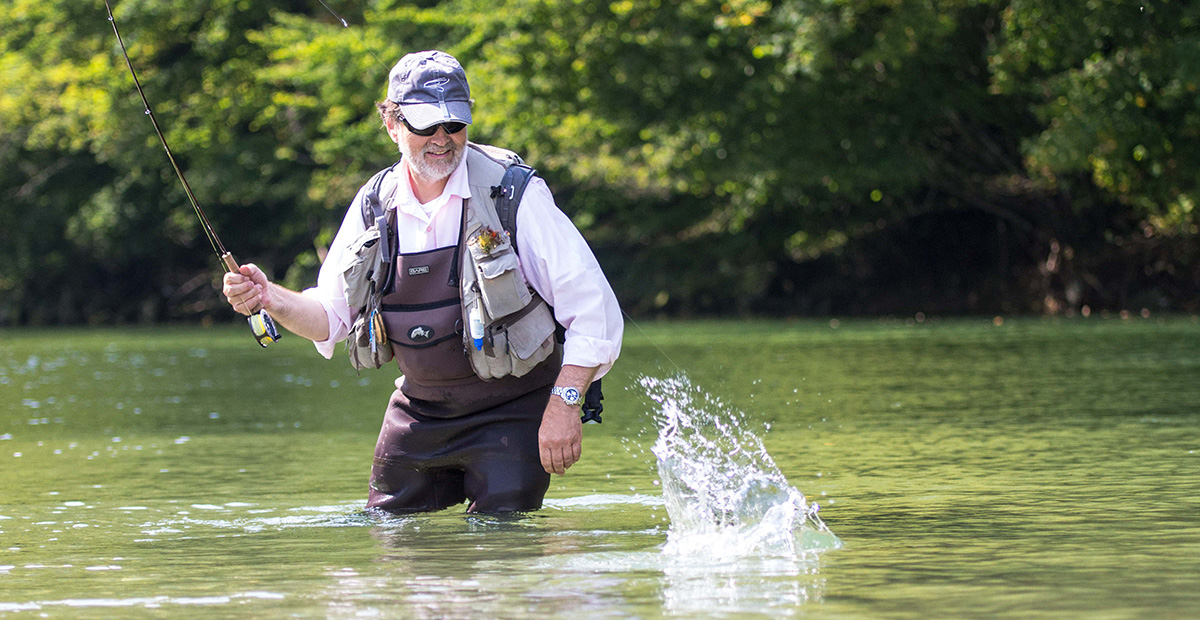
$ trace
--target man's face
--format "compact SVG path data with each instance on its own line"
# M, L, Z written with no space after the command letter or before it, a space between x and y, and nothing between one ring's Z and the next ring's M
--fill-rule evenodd
M468 132L466 128L453 134L449 134L440 126L434 134L427 136L419 136L408 130L400 119L392 119L388 124L388 132L396 142L413 175L426 182L437 182L449 177L458 166L465 152Z

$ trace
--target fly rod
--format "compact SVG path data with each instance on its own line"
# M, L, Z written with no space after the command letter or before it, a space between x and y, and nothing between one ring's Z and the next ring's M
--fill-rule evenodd
M127 51L108 0L104 0L109 19L137 90L143 102L146 114L150 119L163 148L184 189L186 195L201 223L210 244L227 271L231 273L240 273L239 266L232 254L225 249L212 225L196 199L184 174L177 163L153 112ZM279 340L281 336L274 322L265 309L253 314L243 302L243 308L247 311L249 324L256 340L264 349L269 344Z

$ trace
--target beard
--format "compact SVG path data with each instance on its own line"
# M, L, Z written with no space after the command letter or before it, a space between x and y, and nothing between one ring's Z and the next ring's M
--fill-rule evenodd
M428 182L435 182L449 177L460 164L464 152L454 140L449 140L446 145L436 145L428 141L421 149L419 153L414 153L406 140L399 140L399 149L403 158L407 160L407 164L412 174ZM441 153L446 152L451 153L451 157L441 160L429 161L423 155L427 153Z

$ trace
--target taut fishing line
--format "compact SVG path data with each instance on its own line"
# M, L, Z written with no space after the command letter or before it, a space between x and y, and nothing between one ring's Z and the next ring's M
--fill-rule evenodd
M225 249L212 225L196 199L184 174L177 163L148 101L127 51L108 0L104 0L109 19L137 90L143 102L145 113L150 119L169 160L183 187L186 195L201 223L210 244L226 269L232 273L240 273L239 266L232 254ZM257 313L251 313L249 307L243 304L243 308L247 311L249 324L257 342L264 348L281 337L274 322L264 309Z
M330 13L341 23L343 27L349 29L350 25L346 19L339 14L328 4L323 0L318 0L323 7ZM389 65L382 60L356 31L352 31L366 50L387 70Z

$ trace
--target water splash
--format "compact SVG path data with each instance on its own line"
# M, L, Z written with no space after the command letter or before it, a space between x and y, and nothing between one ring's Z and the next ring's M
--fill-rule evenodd
M717 557L774 556L794 557L806 553L841 547L841 543L817 515L818 504L809 504L802 493L788 483L743 414L692 384L683 374L665 379L643 377L638 381L658 407L654 414L660 432L652 450L656 457L667 509L671 523L664 551L670 554Z

